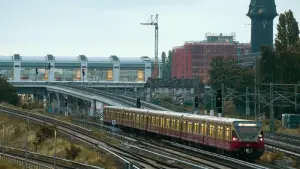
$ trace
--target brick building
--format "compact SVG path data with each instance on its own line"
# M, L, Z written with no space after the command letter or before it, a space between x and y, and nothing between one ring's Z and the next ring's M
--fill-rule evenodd
M209 75L208 70L210 69L210 65L213 57L218 57L226 59L231 58L237 60L240 55L246 54L250 52L251 48L250 44L241 44L235 41L235 34L233 33L228 35L207 33L206 36L206 40L197 42L187 42L182 46L173 48L172 69L172 78L182 79L180 78L189 79L202 79L203 83L207 83L209 79Z

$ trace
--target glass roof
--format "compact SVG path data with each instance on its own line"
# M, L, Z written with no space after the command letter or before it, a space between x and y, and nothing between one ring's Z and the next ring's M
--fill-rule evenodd
M40 61L44 62L47 60L45 60L45 56L21 56L22 61L33 61L42 62Z
M119 57L120 61L120 63L124 63L127 64L125 63L138 64L144 64L141 58L139 57Z
M99 57L91 56L93 57L88 56L88 58L87 56L88 62L110 62L111 64L111 62L110 58L106 56L104 57Z
M12 56L0 56L0 61L12 61Z
M55 56L56 63L57 62L79 62L78 57L79 56Z

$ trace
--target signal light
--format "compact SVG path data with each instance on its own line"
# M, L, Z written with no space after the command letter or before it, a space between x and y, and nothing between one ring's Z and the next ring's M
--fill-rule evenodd
M136 107L139 108L141 108L141 105L140 98L138 98L137 101Z
M196 95L195 100L195 108L198 108L199 104L198 101L198 97Z
M221 108L222 106L222 95L221 90L219 90L217 91L216 102L216 106L217 108Z
M65 105L67 108L68 103L67 98L65 98Z

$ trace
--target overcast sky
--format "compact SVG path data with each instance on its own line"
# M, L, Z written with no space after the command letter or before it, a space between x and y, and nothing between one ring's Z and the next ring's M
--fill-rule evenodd
M170 50L175 46L183 45L184 41L194 41L203 40L206 32L225 33L235 32L237 40L241 42L250 42L250 26L245 24L250 24L250 20L245 14L247 13L250 0L0 0L0 19L1 23L0 32L0 55L11 55L15 53L25 56L43 56L47 54L52 54L58 56L75 56L82 54L89 56L106 56L113 55L131 57L148 56L153 57L154 53L154 26L141 26L139 22L146 22L149 18L151 14L159 13L159 55L164 51ZM276 0L278 13L291 9L294 13L297 20L300 21L300 0ZM274 25L274 31L278 20L277 16Z

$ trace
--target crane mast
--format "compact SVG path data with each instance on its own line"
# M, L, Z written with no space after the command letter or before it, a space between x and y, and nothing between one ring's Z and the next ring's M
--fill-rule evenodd
M158 14L154 15L156 16L153 15L152 14L146 23L141 23L141 25L148 25L155 26L155 61L154 66L153 77L156 78L158 77Z

